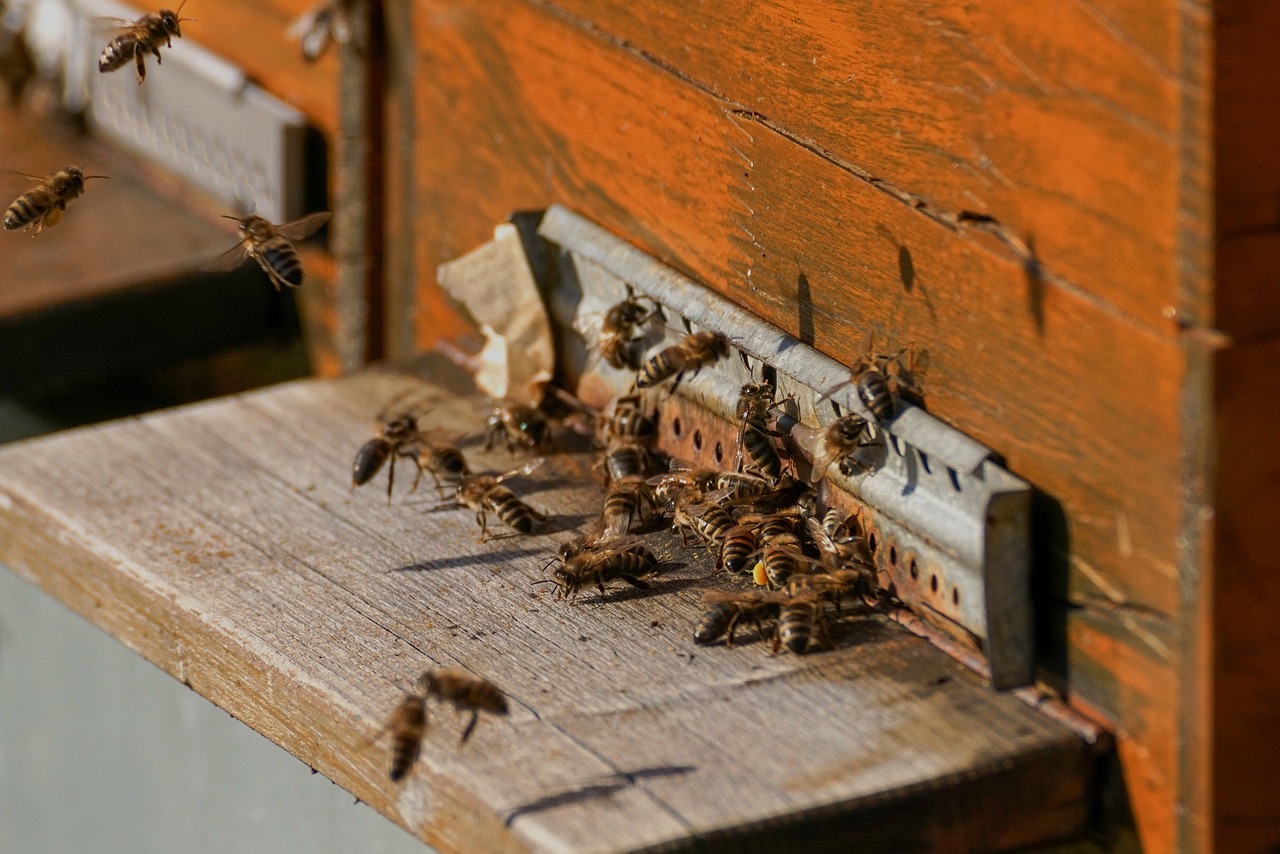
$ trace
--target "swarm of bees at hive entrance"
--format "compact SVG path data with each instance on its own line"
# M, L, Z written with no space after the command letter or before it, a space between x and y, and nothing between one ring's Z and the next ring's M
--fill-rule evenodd
M772 380L743 384L737 405L735 452L724 455L724 470L666 457L659 449L661 402L677 385L731 354L729 338L714 332L691 332L644 358L641 327L661 311L630 292L597 328L594 357L635 374L631 388L598 411L560 391L558 397L590 416L589 432L601 489L596 513L544 560L535 587L545 586L553 601L588 607L663 589L664 571L677 544L708 556L707 586L696 588L701 614L688 629L692 644L734 646L749 634L772 654L804 655L835 646L844 617L891 601L878 586L872 547L857 515L821 505L813 485L832 467L849 473L865 466L857 455L874 441L877 423L893 416L895 404L882 361L870 360L850 377L871 418L845 413L821 432L812 451L812 474L803 480L775 421L780 405ZM534 473L561 443L556 434L562 423L540 406L497 400L473 436L486 453L529 458L500 474L475 473L457 445L443 443L425 423L427 409L391 402L377 415L374 435L355 453L352 488L369 482L386 467L390 502L396 461L407 459L417 470L413 490L424 471L432 475L443 502L435 508L473 511L481 539L554 532L557 520L535 508L506 482ZM392 727L404 733L393 753L393 780L413 763L425 724L425 698L444 694L426 688L405 698Z

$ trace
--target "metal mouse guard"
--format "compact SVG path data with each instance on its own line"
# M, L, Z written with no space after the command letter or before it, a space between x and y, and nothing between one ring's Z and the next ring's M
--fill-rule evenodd
M1033 619L1029 590L1031 486L999 465L998 454L917 407L900 400L896 415L878 426L876 442L859 455L870 465L846 475L832 465L825 479L826 500L857 504L875 540L876 563L896 596L916 612L986 653L992 686L1008 690L1034 681ZM683 381L675 393L732 422L742 384L759 380L762 363L776 373L777 398L787 404L776 425L810 458L819 431L844 411L871 417L849 383L850 369L662 264L562 206L553 206L544 213L536 232L555 252L554 275L543 284L554 325L573 336L574 319L600 316L634 290L662 307L666 323L652 323L643 342L646 357L677 341L688 331L707 330L727 334L736 352ZM603 385L613 395L627 393L636 377L634 371L618 370L596 358L591 366L591 383ZM526 232L525 248L534 253L533 241Z

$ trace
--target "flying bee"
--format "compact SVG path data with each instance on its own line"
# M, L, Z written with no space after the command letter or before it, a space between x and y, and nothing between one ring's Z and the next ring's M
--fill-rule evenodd
M354 15L354 0L324 0L291 22L286 32L291 39L300 42L304 59L309 62L315 62L325 53L331 42L340 45L355 44L363 50L362 39L357 37L358 23Z
M868 422L858 414L847 413L825 427L821 434L814 452L810 483L815 484L819 482L833 463L838 463L841 473L848 476L854 473L855 467L864 468L854 457L860 448L872 446L874 442L866 441Z
M286 224L274 225L262 216L253 215L243 218L223 216L239 223L240 242L202 268L208 272L228 272L240 266L246 258L252 258L258 263L278 292L282 287L297 288L303 283L304 271L296 249L291 241L301 240L313 234L331 218L331 212L326 211L311 214Z
M504 440L509 452L514 453L518 448L535 452L543 452L551 449L552 439L549 419L540 409L524 404L504 401L494 407L486 423L487 432L485 450L491 450L500 438Z
M162 63L160 48L162 41L166 47L172 48L172 37L182 37L180 26L181 21L196 21L189 18L180 18L179 14L186 0L175 11L165 9L145 15L135 21L118 21L118 33L101 53L98 64L100 72L104 73L116 70L134 60L139 86L146 78L145 56L149 53L156 57L158 65Z
M654 387L675 376L671 389L673 393L690 370L695 374L703 367L712 364L729 354L729 339L721 333L703 331L689 334L678 343L667 347L650 358L639 368L635 384L639 388Z
M376 418L380 428L380 435L367 441L357 452L354 459L352 473L352 488L363 485L371 480L390 459L387 494L389 503L392 495L396 458L403 456L417 462L415 449L411 447L422 438L418 426L418 415L410 409L392 414L392 409L398 401L404 399L402 395L386 405Z
M106 178L110 176L84 175L80 167L68 166L44 178L19 172L13 173L36 182L36 186L18 197L6 210L3 222L5 230L35 228L33 236L37 235L46 227L56 226L61 220L68 204L85 191L85 181L91 178Z
M744 573L750 566L750 558L756 554L759 544L755 526L750 524L737 524L725 533L716 565L734 573Z
M688 544L687 531L692 531L706 543L709 548L718 551L727 535L738 523L733 516L715 501L704 501L697 503L678 501L672 522L674 527L680 530L684 546Z
M651 512L656 512L656 506L650 489L641 476L631 475L617 479L605 493L601 517L603 528L603 535L607 537L617 537L627 534L634 522L645 523L644 508L647 504Z
M504 693L490 682L462 670L446 668L426 671L420 676L419 685L425 696L450 703L459 711L471 713L460 740L460 744L465 744L472 734L478 722L479 712L483 711L499 715L508 715L508 704Z
M475 511L477 521L481 529L481 543L491 537L487 525L488 513L494 513L509 527L522 534L528 534L547 521L548 517L525 503L508 488L501 485L503 481L530 473L543 463L543 459L539 458L498 476L473 474L463 475L457 488L454 501L443 506L464 506Z
M743 620L752 620L760 636L765 636L763 620L776 613L782 600L777 593L759 591L741 591L705 590L702 600L707 609L694 628L694 642L701 645L710 644L725 636L725 647L733 647L735 627Z
M643 578L654 572L658 564L657 558L641 543L623 543L604 544L566 558L553 558L553 563L557 562L561 564L553 571L551 578L534 583L550 583L555 585L557 598L565 598L572 602L584 588L595 585L602 598L605 594L605 584L614 580L621 580L638 589L647 590L650 586Z
M427 728L427 719L425 697L418 694L410 694L403 699L393 711L387 723L379 734L389 730L391 734L391 758L389 768L389 777L394 782L398 782L406 776L418 759Z
M430 474L438 491L442 489L442 484L455 486L471 473L461 450L454 445L434 443L420 433L416 445L416 462L419 470L412 491L416 491L423 472Z
M794 655L803 655L814 645L827 646L831 644L824 599L813 592L786 598L780 607L773 648L774 655L784 646Z
M596 324L591 322L586 314L574 319L574 328L585 337L595 339L595 350L605 362L615 369L638 370L641 366L641 345L645 336L643 328L660 312L655 303L647 307L644 303L645 297L637 297L629 284L626 298L609 308Z

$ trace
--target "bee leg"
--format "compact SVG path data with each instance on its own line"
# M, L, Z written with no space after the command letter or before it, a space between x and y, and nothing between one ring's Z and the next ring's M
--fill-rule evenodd
M391 505L394 480L394 475L396 459L396 455L392 453L390 460L387 491L387 497L388 505Z
M670 390L670 394L675 394L685 375L685 371L677 373Z
M649 583L638 577L630 575L622 575L618 576L637 589L646 590L651 589L651 585Z
M487 517L484 509L483 508L476 512L476 520L481 529L481 536L479 542L483 543L489 539L490 537L487 527Z
M734 635L741 613L736 611L730 619L727 627L726 644L726 648L732 648L733 645Z
M472 710L468 724L464 729L460 741L460 745L465 744L469 739L477 726L479 717L478 712Z
M145 60L145 52L141 51L136 51L134 56L138 86L143 84L146 75Z

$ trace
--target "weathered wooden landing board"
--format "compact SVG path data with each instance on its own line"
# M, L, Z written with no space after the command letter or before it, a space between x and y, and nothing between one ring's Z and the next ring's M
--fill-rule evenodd
M1089 760L1079 739L1013 698L996 693L927 643L876 616L846 619L839 650L769 658L765 643L697 648L689 638L707 568L667 534L653 535L658 551L688 565L665 572L648 594L626 589L569 606L532 584L562 531L480 544L469 511L431 512L431 490L407 497L408 469L389 507L382 480L350 492L348 475L355 450L371 433L370 416L409 387L437 403L425 422L453 435L476 432L486 411L484 401L398 374L370 373L338 381L307 381L10 446L0 453L0 559L177 678L424 839L446 850L630 851L659 848L713 850L959 850L1012 848L1077 832L1086 820ZM485 719L466 748L458 747L461 720L436 711L422 761L399 787L386 778L386 740L372 742L388 713L421 670L435 666L463 667L496 681L514 700L509 719ZM561 515L565 526L595 511L586 457L555 457L521 487L532 504ZM512 466L506 450L485 455L471 445L473 468Z

